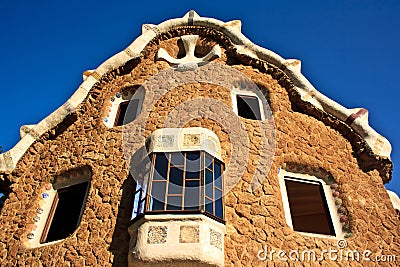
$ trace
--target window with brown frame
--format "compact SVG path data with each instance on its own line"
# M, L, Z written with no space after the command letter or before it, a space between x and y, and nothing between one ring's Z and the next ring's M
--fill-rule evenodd
M330 235L335 235L335 232L331 216L329 210L322 183L317 181L288 177L285 176L285 183L293 228L294 230L302 232Z
M261 114L258 97L254 96L242 95L236 95L238 115L241 117L254 120L261 120Z
M118 108L115 121L114 126L121 126L130 122L134 120L137 116L139 104L139 99L131 99L133 100L121 102ZM131 106L128 105L132 102Z
M80 183L58 189L55 197L43 232L39 243L45 243L60 240L65 238L72 234L77 228L79 226L86 201L89 187L89 181Z
M169 213L190 212L194 213L198 212L203 213L220 220L224 220L223 187L223 180L222 175L224 166L222 162L203 151L188 152L154 153L149 156L152 163L149 179L148 186L140 188L136 191L133 211L134 217L142 213L155 213L164 212Z

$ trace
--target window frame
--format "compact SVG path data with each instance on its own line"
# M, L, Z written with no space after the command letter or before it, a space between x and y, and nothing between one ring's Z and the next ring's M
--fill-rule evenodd
M126 113L129 111L129 106L131 103L131 101L136 101L137 103L136 110L132 110L136 113L135 114L130 122L135 120L139 114L140 103L140 99L136 98L131 98L133 99L125 100L120 102L117 108L117 111L115 116L114 125L113 125L114 127L118 126L122 126L126 124L124 122ZM125 110L123 115L122 122L123 123L119 124L121 115L121 105L125 106Z
M265 113L263 101L264 100L266 101L264 96L260 93L257 93L239 88L234 87L233 89L232 87L231 93L232 107L235 114L241 118L248 119L248 120L252 120L254 119L250 119L239 116L238 105L237 100L237 96L250 97L254 97L258 99L258 103L260 115L260 119L258 120L262 121L266 119L265 117ZM267 106L269 105L266 102Z
M133 213L132 218L134 221L141 217L141 215L148 214L197 214L199 213L204 214L213 219L220 222L225 223L225 209L223 173L224 171L225 165L222 161L203 150L198 150L194 151L182 151L160 152L154 152L149 155L151 163L150 172L147 179L146 188L142 189L138 183L136 193L139 194L139 199L134 201ZM173 153L183 153L184 160L182 182L182 194L169 194L168 185L170 182L169 178L171 168L178 168L177 165L171 167L172 163L171 158ZM206 197L205 174L206 171L205 160L207 156L212 159L213 173L212 191L213 197L211 200L213 204L213 213L208 212L205 207L206 203L205 201ZM185 206L186 182L194 180L199 181L199 201L198 199L199 209L185 209ZM152 202L151 194L154 182L165 182L166 184L164 194L164 206L163 210L151 210L150 206ZM200 157L200 163L199 178L186 178L187 168L186 170L187 154L190 153L199 153ZM153 180L155 171L156 160L157 154L164 154L168 155L167 166L167 178L163 181ZM181 197L181 210L173 210L167 209L167 196L177 196ZM216 215L217 211L215 197L215 190L221 191L221 218ZM215 176L215 162L218 162L221 167L220 175L217 179L222 179L222 188L215 186L216 177ZM144 202L144 208L138 203L140 202ZM139 211L143 209L143 213ZM145 194L144 198L141 197ZM136 195L134 197L136 200Z
M123 121L122 120L122 124L120 125L119 124L121 113L121 106L126 106L124 116L125 116L127 109L129 105L129 100L127 101L123 101L120 103L119 103L115 117L114 123L114 127L117 126L121 126L123 125Z
M344 238L345 233L343 232L337 211L335 202L330 187L324 180L311 175L299 173L294 173L281 169L279 171L279 181L285 216L286 221L289 227L293 230L303 235L315 237L332 238ZM313 184L317 184L321 185L323 192L324 199L322 199L326 204L332 226L334 231L334 235L325 234L299 231L294 229L287 190L285 183L285 180L289 180L306 183Z
M103 123L109 128L123 126L124 124L118 126L118 120L121 114L120 104L127 102L128 110L133 112L133 108L131 107L132 110L129 109L129 103L132 101L137 101L137 106L135 111L135 115L130 122L135 121L140 114L141 114L146 93L144 88L141 86L132 86L134 87L125 88L118 92L114 95L110 96L109 103L110 106L104 107L104 111Z
M261 102L259 98L255 95L240 94L236 94L236 102L237 114L242 118L253 120L262 120L261 111ZM247 106L249 107L253 114L253 116L256 118L250 118L244 117L240 115L241 111L239 108L239 102L238 100L239 98L246 103ZM252 98L256 100L257 100L258 106L258 114L255 114L252 110L252 107L248 105L249 104L245 101L246 97L248 99Z
M76 183L71 184L67 186L60 187L55 190L55 193L51 207L49 212L42 232L39 240L39 244L44 245L50 243L57 242L61 240L63 240L69 236L65 237L57 240L47 241L48 235L52 224L54 219L54 216L56 212L59 202L59 190L67 190L68 187L74 186L80 184L87 183L81 207L79 217L78 215L77 223L75 231L77 230L81 222L82 217L87 203L87 200L91 184L90 180L86 180L88 181L80 181Z

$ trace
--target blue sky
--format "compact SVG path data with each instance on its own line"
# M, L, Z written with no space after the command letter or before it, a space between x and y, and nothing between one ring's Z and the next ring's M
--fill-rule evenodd
M142 23L159 23L169 18L180 17L193 8L201 16L217 18L224 21L238 19L242 20L242 32L255 43L271 50L286 58L296 58L302 60L302 72L318 90L348 108L363 107L369 110L370 125L389 140L393 146L392 159L394 163L393 180L386 187L400 194L400 149L398 100L400 95L398 81L400 56L398 50L400 39L400 1L393 0L377 1L364 0L306 1L159 1L128 2L118 1L8 1L0 0L0 79L1 104L0 145L5 150L12 148L19 139L20 125L37 123L65 102L81 83L83 71L95 68L108 58L127 47L140 33Z

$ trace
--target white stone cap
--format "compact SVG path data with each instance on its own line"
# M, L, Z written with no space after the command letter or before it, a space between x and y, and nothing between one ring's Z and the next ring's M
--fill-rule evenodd
M193 151L205 151L211 155L221 160L221 149L220 142L215 133L208 129L200 127L192 127L190 128L164 128L156 130L149 136L146 142L148 153L159 152L170 152Z
M389 190L387 190L387 192L389 196L394 208L400 211L400 199L398 195L394 192Z

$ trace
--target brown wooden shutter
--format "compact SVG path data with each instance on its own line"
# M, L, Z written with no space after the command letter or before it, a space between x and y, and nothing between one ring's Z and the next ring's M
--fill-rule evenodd
M334 229L322 185L316 181L311 183L298 180L286 179L285 177L285 182L293 226L294 230L304 232L331 235L335 235Z

